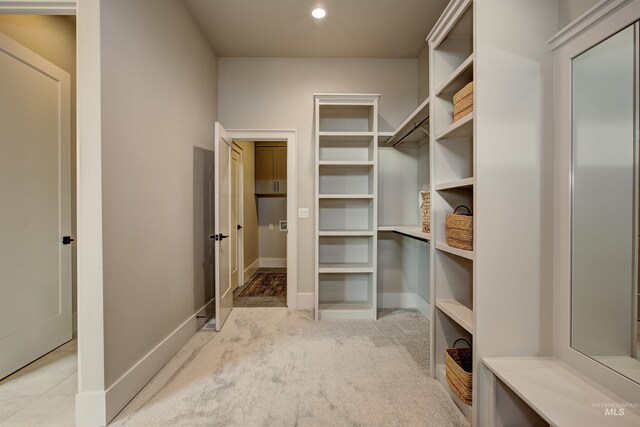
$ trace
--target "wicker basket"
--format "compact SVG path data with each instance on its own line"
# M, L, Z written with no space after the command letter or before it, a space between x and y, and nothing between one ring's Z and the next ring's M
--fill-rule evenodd
M430 220L430 212L431 208L430 203L430 192L422 191L420 193L420 198L419 203L421 212L422 220L422 232L427 233L431 233Z
M445 231L447 244L452 247L470 251L473 250L473 217L470 209L465 206L457 206L452 214L446 214ZM465 209L469 212L466 214L459 214L457 213L459 209Z
M472 366L472 352L470 343L462 338L455 341L452 348L446 350L445 358L446 378L449 385L453 392L463 401L468 405L472 405L472 385L473 381ZM470 348L456 348L456 344L461 341L465 342Z
M453 121L455 122L464 117L473 111L474 101L474 83L472 82L465 86L458 92L453 96Z

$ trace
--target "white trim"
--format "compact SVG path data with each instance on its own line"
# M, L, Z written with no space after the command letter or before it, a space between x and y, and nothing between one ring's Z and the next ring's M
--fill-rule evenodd
M106 404L104 398L105 383L104 290L103 276L102 211L101 80L100 3L91 1L84 1L81 6L82 13L77 22L77 165L77 253L78 379L79 391L76 401L76 423L81 426L106 424Z
M73 312L72 315L72 332L75 336L77 333L77 312Z
M287 141L287 219L288 223L287 240L287 252L286 265L288 278L287 289L287 305L290 310L298 309L297 285L298 281L297 266L297 210L298 206L297 187L297 130L281 130L251 129L245 130L233 129L227 130L227 134L234 140L247 141Z
M399 293L378 293L378 300L377 304L378 308L393 309L393 308L408 309L416 309L416 293Z
M250 265L243 270L243 275L244 279L242 284L240 285L243 285L256 273L259 268L260 264L260 259L258 258Z
M18 0L10 1L0 0L0 14L31 14L54 15L75 15L77 7L76 1L66 1L44 0L37 1L25 0Z
M418 311L424 315L427 319L431 320L431 307L429 303L418 295L416 293L416 307Z
M554 132L554 208L553 231L554 243L553 287L553 355L593 381L629 402L636 401L640 389L639 385L621 374L573 349L570 344L571 334L571 180L571 140L572 124L571 115L572 59L593 46L636 21L640 18L640 0L626 1L624 6L616 9L601 19L591 21L567 42L558 46L554 53L555 109ZM612 4L620 0L610 0Z
M548 42L551 46L552 50L556 49L588 30L594 25L628 3L634 0L602 0L588 10L553 36Z
M313 310L315 305L315 293L297 293L297 310Z
M287 264L287 258L260 258L259 260L259 264L261 268L286 268Z
M143 357L108 388L105 393L107 419L111 421L156 374L185 344L194 334L201 325L197 316L205 314L213 303L213 298L194 314L190 316L179 326Z

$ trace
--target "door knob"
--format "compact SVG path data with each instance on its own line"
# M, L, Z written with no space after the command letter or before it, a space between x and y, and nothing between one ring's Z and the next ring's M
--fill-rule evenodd
M62 241L63 245L68 245L75 241L75 239L74 239L69 236L63 236Z
M227 235L223 235L221 232L219 235L219 239L220 241L224 239L230 237Z

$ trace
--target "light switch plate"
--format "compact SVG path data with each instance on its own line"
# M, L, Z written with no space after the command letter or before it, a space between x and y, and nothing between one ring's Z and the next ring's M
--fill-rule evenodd
M274 224L269 224L269 229L272 230L274 229Z
M308 219L309 217L309 209L307 208L299 208L299 212L298 217L302 219Z

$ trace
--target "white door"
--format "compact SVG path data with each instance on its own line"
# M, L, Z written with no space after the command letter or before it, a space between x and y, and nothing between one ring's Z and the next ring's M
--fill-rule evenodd
M240 251L241 247L240 241L241 231L241 212L242 184L242 156L240 151L233 147L232 152L231 177L231 231L231 252L232 256L231 267L231 286L233 291L238 288L240 279L241 257Z
M71 301L71 244L62 244L63 236L70 236L70 107L69 74L0 33L0 378L8 375L72 338Z
M232 228L231 223L231 153L232 141L228 136L224 128L216 121L214 138L215 174L215 229L214 233L215 249L215 290L216 312L216 331L220 330L233 307L233 290L231 282L231 262L233 257L230 237Z

